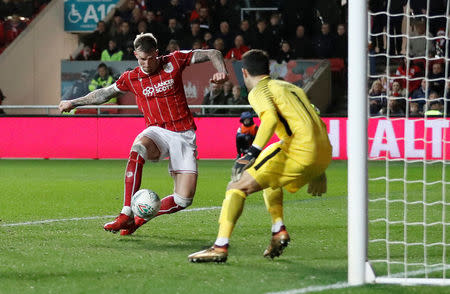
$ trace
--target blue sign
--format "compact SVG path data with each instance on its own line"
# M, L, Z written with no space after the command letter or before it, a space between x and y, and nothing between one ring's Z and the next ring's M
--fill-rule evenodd
M64 27L65 31L74 32L90 32L95 30L98 22L104 19L109 12L114 9L118 0L64 0Z

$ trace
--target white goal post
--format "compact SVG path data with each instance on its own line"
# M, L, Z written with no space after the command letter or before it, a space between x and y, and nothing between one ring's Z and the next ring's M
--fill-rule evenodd
M350 0L348 8L348 34L349 38L348 65L348 130L347 141L348 163L348 284L354 286L370 283L413 285L421 284L446 286L450 285L450 122L447 114L450 110L450 0L431 0L427 0L427 6L418 13L412 9L413 0L408 0L402 12L390 12L389 8L393 0L386 0L387 8L383 11L370 11L366 0ZM381 110L374 112L369 103L369 83L384 82L385 91L378 96L385 104ZM371 30L371 20L377 16L385 17L385 24L375 32ZM368 49L369 40L380 36L381 48L377 47L378 51ZM369 150L377 139L385 148L375 156ZM416 54L413 47L417 40L422 40L425 47L422 54ZM391 19L402 20L402 32L392 30ZM438 1L445 10L442 14L430 13ZM392 84L404 82L405 87L401 93L393 91ZM381 123L388 127L374 134L373 125ZM443 72L434 73L434 67L437 63L444 68ZM424 96L416 98L414 89L423 90ZM442 81L444 85L441 91L431 87ZM369 68L369 58L372 67L377 61L378 71ZM393 139L396 150L387 147ZM444 51L437 52L439 39ZM371 169L371 165L378 168L375 175ZM401 53L397 43L400 38ZM394 109L394 104L403 106ZM393 112L400 109L399 114Z

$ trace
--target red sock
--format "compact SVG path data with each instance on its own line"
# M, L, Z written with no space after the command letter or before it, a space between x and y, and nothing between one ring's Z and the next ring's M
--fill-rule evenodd
M174 213L178 211L182 210L186 207L179 206L179 205L175 203L174 196L172 195L168 195L170 196L167 196L161 200L161 206L157 216L165 214L169 214Z
M125 174L124 193L124 206L131 206L131 200L132 196L135 192L139 190L141 182L143 165L144 165L145 161L137 152L131 151L127 165Z

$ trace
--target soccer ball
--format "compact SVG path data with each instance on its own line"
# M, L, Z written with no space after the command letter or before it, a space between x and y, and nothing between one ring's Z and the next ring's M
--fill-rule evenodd
M148 220L154 217L158 212L160 208L161 204L160 199L154 191L146 189L141 189L134 194L131 201L131 207L134 214L135 215Z

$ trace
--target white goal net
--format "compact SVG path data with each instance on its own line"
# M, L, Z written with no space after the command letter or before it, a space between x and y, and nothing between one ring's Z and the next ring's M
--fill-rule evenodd
M450 284L450 120L448 116L450 109L450 27L449 16L450 0L369 0L367 10L367 39L369 46L367 57L367 106L368 124L367 128L368 182L366 258L370 267L366 265L365 282L420 284Z

